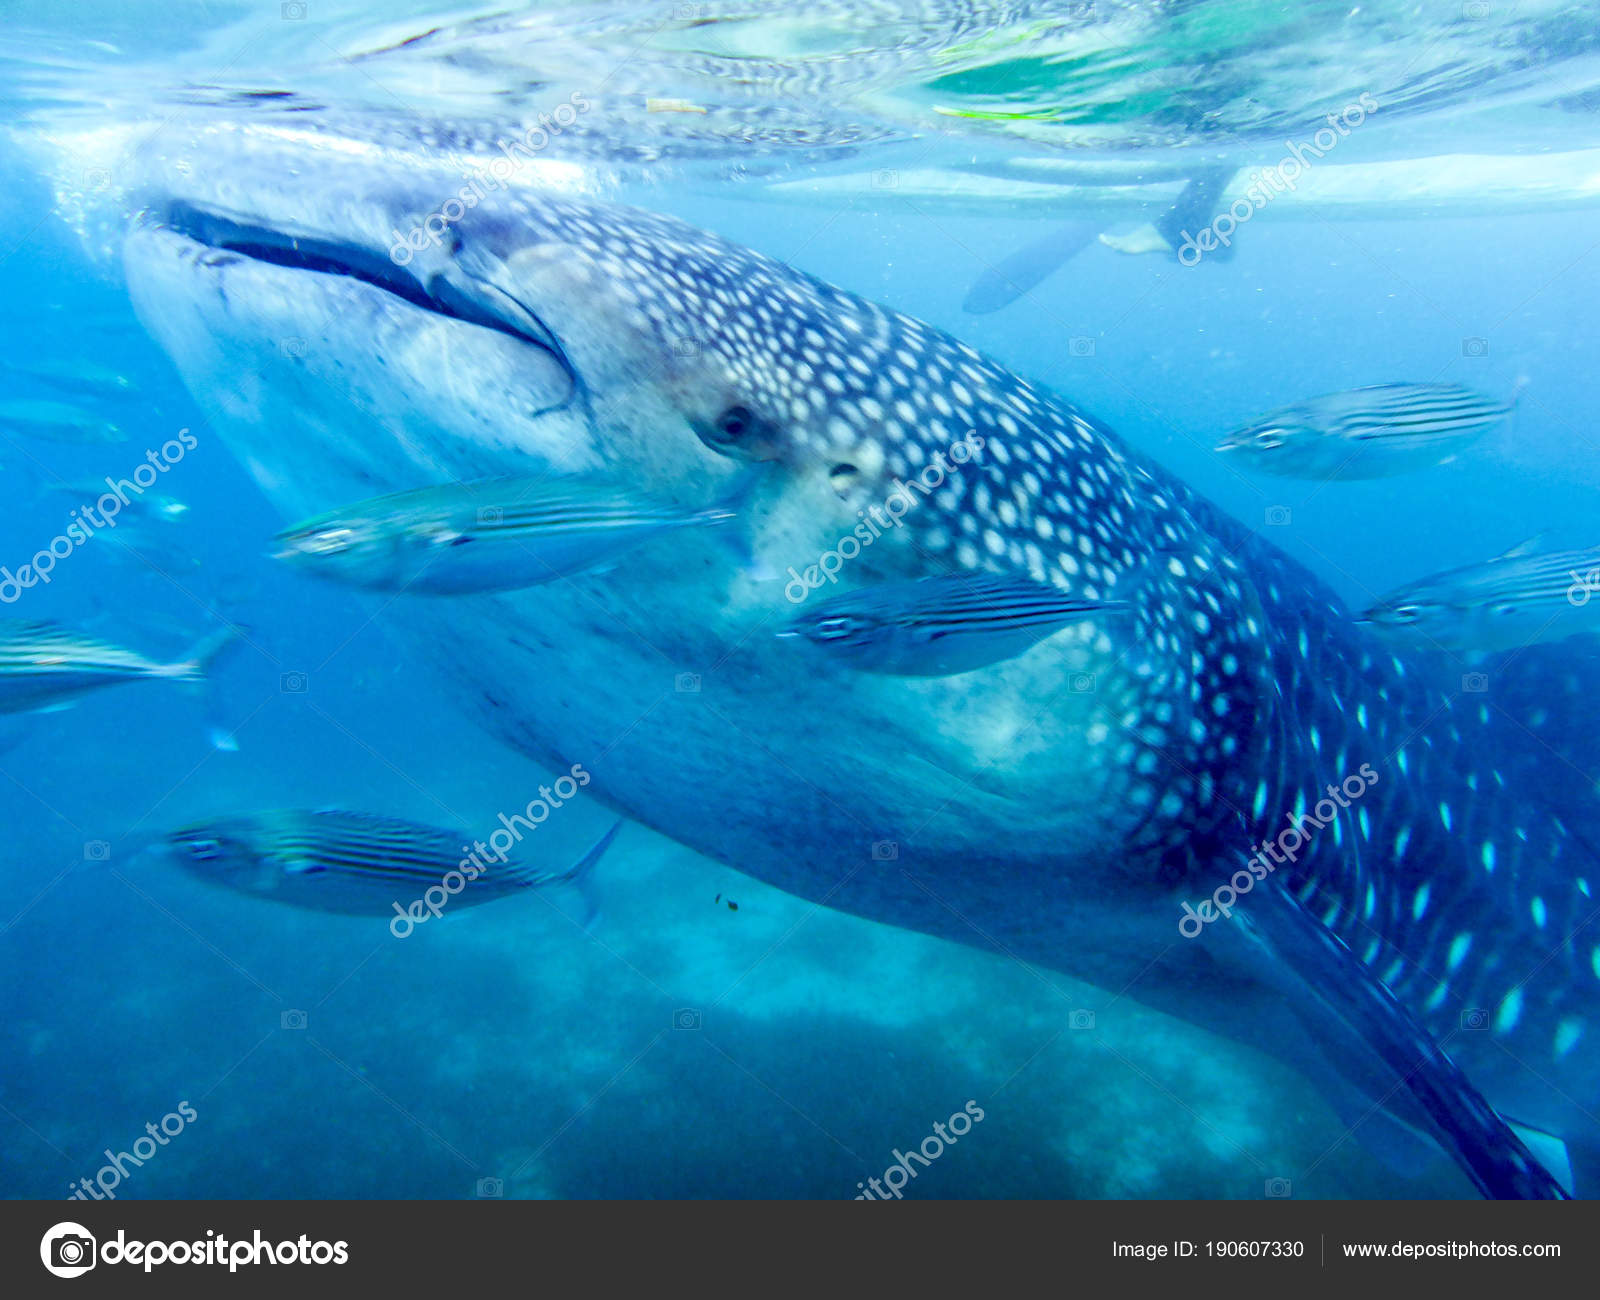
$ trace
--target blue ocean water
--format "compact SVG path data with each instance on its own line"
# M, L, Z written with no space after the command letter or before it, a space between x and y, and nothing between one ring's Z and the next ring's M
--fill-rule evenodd
M2 615L55 620L169 660L224 616L247 630L205 691L154 681L93 693L66 712L10 717L0 765L0 987L4 988L0 1190L12 1197L65 1197L184 1103L197 1117L116 1183L116 1197L847 1197L974 1100L985 1115L905 1191L912 1197L1254 1197L1280 1177L1318 1197L1397 1195L1394 1175L1296 1073L1264 1056L1057 972L840 914L781 892L635 824L595 873L599 917L587 931L549 899L509 900L392 939L385 918L324 917L213 888L134 854L140 836L244 808L339 806L444 825L485 826L552 777L462 716L375 602L272 563L266 552L283 521L139 324L119 280L21 147L7 152L0 399L72 399L38 380L39 366L85 362L129 377L128 393L91 402L127 439L79 446L4 433L0 565L23 565L80 501L58 486L124 476L182 428L197 441L157 488L189 507L178 520L137 525L155 552L142 560L98 534ZM1427 213L1410 204L1252 225L1232 261L1190 268L1094 244L1004 312L963 314L962 294L994 259L1038 236L1050 218L995 199L988 211L940 207L921 194L869 188L848 205L785 201L691 175L616 179L614 197L683 218L948 331L1072 401L1305 564L1357 609L1402 580L1495 554L1535 534L1591 546L1597 498L1592 306L1600 286L1592 206ZM1211 452L1217 435L1259 412L1314 394L1400 379L1457 382L1503 397L1526 385L1514 426L1450 465L1396 479L1323 485L1241 475ZM537 832L541 860L574 859L610 822L605 808L581 796ZM1468 1183L1445 1162L1398 1194L1469 1194ZM15 136L28 136L40 106L15 107ZM956 167L969 145L951 139L933 155ZM175 53L156 41L144 69Z

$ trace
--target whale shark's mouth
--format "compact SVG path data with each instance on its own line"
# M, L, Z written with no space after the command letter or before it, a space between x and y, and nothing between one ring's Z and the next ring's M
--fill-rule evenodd
M217 251L207 264L222 266L232 257L286 269L349 278L379 290L426 312L498 332L534 347L549 355L566 373L573 398L584 390L581 378L556 333L524 303L452 266L453 274L437 273L423 279L387 256L359 244L294 234L267 225L238 220L185 202L173 202L148 221L191 242Z

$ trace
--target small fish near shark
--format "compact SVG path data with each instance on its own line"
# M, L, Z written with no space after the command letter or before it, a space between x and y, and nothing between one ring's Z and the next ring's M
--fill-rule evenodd
M128 434L104 415L64 401L44 398L7 398L0 401L0 434L68 444L99 444L125 442Z
M14 381L45 386L82 398L87 398L104 402L124 400L139 393L139 386L131 377L116 369L78 358L68 361L44 356L28 360L0 360L0 368L12 376Z
M439 601L393 601L389 626L441 669L476 718L520 749L551 763L597 752L592 793L671 838L794 894L877 921L1011 954L1259 1048L1295 1069L1344 1113L1380 1115L1450 1158L1490 1197L1562 1197L1563 1183L1524 1144L1511 1120L1564 1142L1580 1192L1598 1169L1600 935L1594 930L1595 818L1580 806L1540 813L1502 779L1555 761L1462 704L1444 666L1387 648L1312 574L1080 410L945 333L672 217L542 190L496 196L452 223L451 237L404 269L385 250L454 187L389 141L338 151L271 123L208 118L205 132L163 134L142 159L142 209L123 250L134 307L220 432L286 517L420 483L557 472L602 473L628 491L714 507L756 461L768 466L733 527L770 572L812 564L858 527L863 494L889 494L971 430L984 449L857 552L851 589L960 573L1034 582L1081 600L1129 599L1126 657L1087 619L974 671L930 678L860 672L825 658L802 666L773 629L793 616L780 590L692 527L630 553L598 586L556 583L498 595L492 636ZM1300 818L1298 856L1257 885L1234 919L1191 941L1177 930L1181 904L1227 883L1287 819ZM1320 791L1366 764L1381 778L1313 831ZM671 697L672 673L696 672L699 705ZM871 842L897 842L895 871L874 870ZM315 334L303 358L283 359L275 340ZM233 398L239 373L258 380L248 409Z
M1565 549L1547 547L1537 536L1490 560L1429 575L1388 592L1362 614L1363 621L1403 641L1471 654L1510 651L1600 630L1600 547Z
M1277 409L1227 434L1216 450L1240 456L1247 467L1281 477L1316 480L1350 480L1382 478L1448 462L1515 411L1517 400L1501 403L1466 388L1450 384L1391 383L1347 390Z
M1054 586L1008 576L959 574L878 585L825 600L793 621L778 635L799 638L860 670L905 676L942 676L971 671L1017 655L1070 623L1129 611L1128 601L1074 599Z
M606 564L625 551L671 529L722 524L734 517L736 503L681 510L620 489L614 484L583 478L511 477L413 490L357 503L304 522L278 535L277 557L324 578L367 589L445 595L512 590L545 583Z
M0 714L51 711L69 706L82 696L111 686L146 680L167 680L182 683L202 683L217 656L238 638L239 630L228 625L209 634L172 662L153 661L133 651L50 622L10 619L0 621Z
M399 819L336 809L306 810L279 809L226 816L170 832L147 850L202 879L254 897L319 912L384 918L399 937L445 907L470 907L540 889L562 886L582 887L621 829L620 820L570 866L543 871L501 856L482 845L465 844L461 834Z

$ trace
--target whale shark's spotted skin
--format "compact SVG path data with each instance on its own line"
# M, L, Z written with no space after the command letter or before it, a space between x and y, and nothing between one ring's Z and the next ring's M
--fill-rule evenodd
M1324 1036L1296 1025L1307 1003L1338 998L1402 1075L1382 985L1459 1058L1474 1081L1516 1118L1595 1146L1592 1012L1600 986L1586 841L1523 796L1544 763L1535 744L1485 719L1483 697L1442 690L1436 669L1387 654L1313 576L1072 407L939 331L664 216L565 198L519 197L472 210L402 272L385 265L393 237L435 206L436 190L402 169L341 159L315 169L300 141L205 138L158 161L148 224L129 237L126 262L137 308L199 397L291 517L447 478L595 467L687 505L718 495L750 460L772 465L746 519L755 552L775 570L805 566L965 437L983 448L840 572L843 587L971 569L1024 575L1085 597L1135 600L1132 633L1092 623L1065 629L1014 660L957 677L908 684L795 663L771 635L793 611L781 591L698 539L639 555L619 572L529 597L495 597L456 615L398 605L388 613L480 701L487 721L533 753L593 768L596 792L668 834L791 891L868 917L1007 951L1255 1042L1315 1074L1340 1073L1374 1099L1394 1086L1348 1060L1360 1028ZM1239 912L1192 942L1179 936L1180 901L1207 897L1286 823L1365 763L1379 778ZM704 670L705 690L693 707L659 688L676 668ZM1480 1185L1517 1195L1524 1157L1511 1148ZM287 374L275 340L309 335L305 357ZM892 870L864 853L880 837L900 846ZM1423 1112L1450 1103L1446 1090L1413 1089ZM249 404L234 400L238 374L262 374ZM541 384L564 395L555 405L522 398ZM229 149L247 162L206 180ZM246 192L244 176L297 177ZM1462 1151L1498 1139L1480 1125ZM313 239L317 264L295 265Z
M897 480L911 480L959 440L976 435L984 449L979 468L949 476L904 526L920 552L938 568L1022 573L1094 600L1141 580L1145 597L1135 643L1150 650L1143 677L1126 689L1107 759L1141 778L1130 782L1125 797L1145 820L1139 843L1175 851L1226 816L1218 789L1256 724L1251 714L1265 667L1262 627L1232 558L1198 533L1178 491L1130 460L1116 439L1089 419L942 332L663 217L555 201L524 209L523 236L536 238L540 226L580 249L596 281L614 286L632 327L654 334L668 351L688 331L717 379L710 387L750 408L768 439L758 451L792 465L848 464L858 496L878 501Z

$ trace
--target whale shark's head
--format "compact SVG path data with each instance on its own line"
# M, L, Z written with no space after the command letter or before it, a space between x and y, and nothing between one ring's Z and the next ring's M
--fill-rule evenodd
M163 157L125 249L127 275L139 313L270 497L295 517L369 496L481 475L595 471L686 506L709 504L765 466L741 507L744 556L704 533L643 546L613 572L527 592L421 607L401 599L384 616L406 623L501 732L540 756L592 767L598 792L679 839L805 894L830 886L879 839L928 872L962 872L995 858L1083 872L1084 898L1171 873L1162 858L1224 817L1219 776L1249 743L1262 662L1238 570L1197 528L1180 488L1153 478L1092 422L941 332L674 219L555 191L451 199L462 185L287 140L234 151L246 164L220 168L202 140L189 159ZM863 675L814 660L777 635L812 594L971 569L1020 574L1088 598L1136 603L1138 619L1086 619L983 671L917 680ZM841 907L881 911L877 880L833 897ZM913 896L908 924L950 929L936 903Z
M846 530L942 451L971 446L991 384L1010 381L954 345L928 350L937 333L669 217L555 194L489 195L466 206L442 178L420 181L356 168L289 189L272 182L285 168L274 149L222 185L201 186L207 168L166 162L125 245L124 264L139 314L196 386L227 406L231 438L253 425L260 435L239 449L260 469L272 468L279 448L307 440L362 481L431 479L543 467L559 472L596 469L687 501L715 497L752 461L780 466L787 497L805 502L804 520ZM1110 582L1095 556L1086 559L1091 581Z
M826 338L821 288L681 222L552 192L485 192L453 174L359 144L279 129L219 125L183 146L151 154L129 195L139 214L124 246L124 267L140 317L179 362L190 382L226 402L234 444L260 468L271 468L287 422L354 477L460 477L509 465L562 472L601 468L692 499L716 494L751 460L781 459L798 470L808 448L831 447L834 487L880 471L868 451L846 463L854 438L838 437L841 413L860 427L885 415L881 403L842 412L840 380L866 361ZM261 430L258 443L238 442L246 424Z

